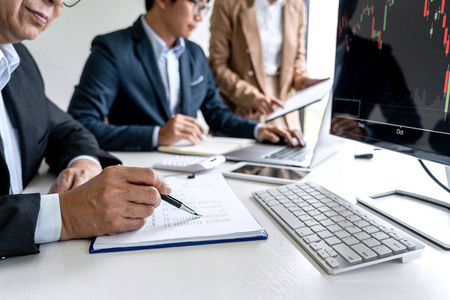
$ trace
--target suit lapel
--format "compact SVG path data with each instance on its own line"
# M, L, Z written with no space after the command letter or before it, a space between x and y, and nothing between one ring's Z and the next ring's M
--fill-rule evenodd
M295 11L292 6L290 1L286 0L283 10L284 17L283 30L283 39L281 60L280 77L280 95L283 95L291 85L292 79L287 77L291 74L290 69L293 68L292 63L294 60L296 48L297 41L297 37L298 19L295 15Z
M6 195L9 193L9 189L10 181L9 171L7 167L4 155L3 144L0 134L0 174L2 179L0 182L0 195Z
M139 18L135 23L133 27L133 33L136 44L136 49L137 55L141 61L147 75L158 97L159 102L166 116L169 120L171 117L169 104L165 94L164 86L158 66L156 60L154 52L150 42L145 33Z
M250 58L254 69L254 73L259 84L264 94L266 94L265 83L265 75L263 58L261 42L259 34L259 30L255 10L253 4L253 0L247 0L248 4L248 8L240 12L239 17L240 21L242 25L242 30L246 40L250 55Z
M186 48L182 55L181 55L179 59L180 81L180 93L181 109L181 113L185 115L196 115L190 113L191 105L192 101L191 96L191 73L189 67L189 50Z

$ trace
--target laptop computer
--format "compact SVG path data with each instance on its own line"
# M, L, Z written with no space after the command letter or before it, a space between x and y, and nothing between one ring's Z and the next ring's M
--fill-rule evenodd
M332 93L329 92L326 108L322 116L322 120L319 132L317 136L306 141L307 145L303 148L297 147L291 147L287 145L278 145L259 143L225 154L226 159L232 161L244 161L271 164L309 168L316 166L321 162L333 154L338 148L338 144L342 142L339 139L329 134L331 122L331 117Z

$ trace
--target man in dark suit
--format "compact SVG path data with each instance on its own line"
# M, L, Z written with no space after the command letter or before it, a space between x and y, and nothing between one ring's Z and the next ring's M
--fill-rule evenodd
M62 11L64 0L8 0L1 3L0 10L0 212L0 258L10 256L39 253L37 244L55 241L109 234L138 229L144 225L146 217L152 214L154 209L160 202L160 194L170 192L163 180L159 179L151 169L118 167L109 167L102 172L102 168L120 162L99 148L94 136L70 116L59 109L46 98L42 79L34 60L22 44L11 45L26 39L33 39L49 25ZM20 194L36 173L44 156L52 172L59 175L49 195L31 194Z
M294 146L296 137L300 145L304 145L301 133L272 125L259 124L255 121L240 117L231 112L220 96L207 60L201 48L194 43L186 40L202 18L207 6L206 1L180 0L146 0L147 13L136 21L132 27L95 38L92 45L92 51L70 104L68 112L94 133L101 147L108 150L147 151L156 149L158 145L170 145L179 140L185 139L196 145L206 129L195 119L200 109L211 132L216 135L258 139L277 143L282 138Z

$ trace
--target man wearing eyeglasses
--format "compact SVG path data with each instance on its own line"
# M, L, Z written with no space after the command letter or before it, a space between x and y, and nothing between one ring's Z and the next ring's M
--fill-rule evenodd
M0 223L0 260L4 257L39 253L38 244L62 240L91 237L100 235L111 234L138 229L145 224L145 218L152 214L154 209L160 202L160 194L168 194L170 189L152 170L143 168L109 167L102 172L102 167L119 163L119 161L99 148L94 136L70 116L60 110L46 98L42 79L33 58L22 44L16 44L26 39L31 40L48 27L61 13L64 5L72 6L80 1L46 0L2 0L0 7ZM32 194L22 194L23 189L35 175L44 156L52 171L59 175L48 195Z
M304 144L300 133L276 126L260 124L253 120L245 119L232 113L220 97L206 57L200 47L187 39L210 8L205 0L146 0L147 13L141 17L129 28L97 37L93 40L91 52L73 96L68 111L86 127L93 132L102 148L108 150L143 151L153 151L160 145L171 145L180 140L186 140L195 145L201 140L205 129L196 119L197 111L201 110L211 132L216 135L258 139L274 142L284 139L294 146L294 138L300 141L300 145Z

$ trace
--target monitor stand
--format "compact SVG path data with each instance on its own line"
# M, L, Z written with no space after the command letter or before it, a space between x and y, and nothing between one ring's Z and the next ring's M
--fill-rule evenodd
M387 192L365 197L357 197L358 202L372 209L395 222L404 226L419 235L446 250L450 250L450 203L422 195L401 190L394 190ZM450 186L450 166L445 166L447 178L447 186Z

